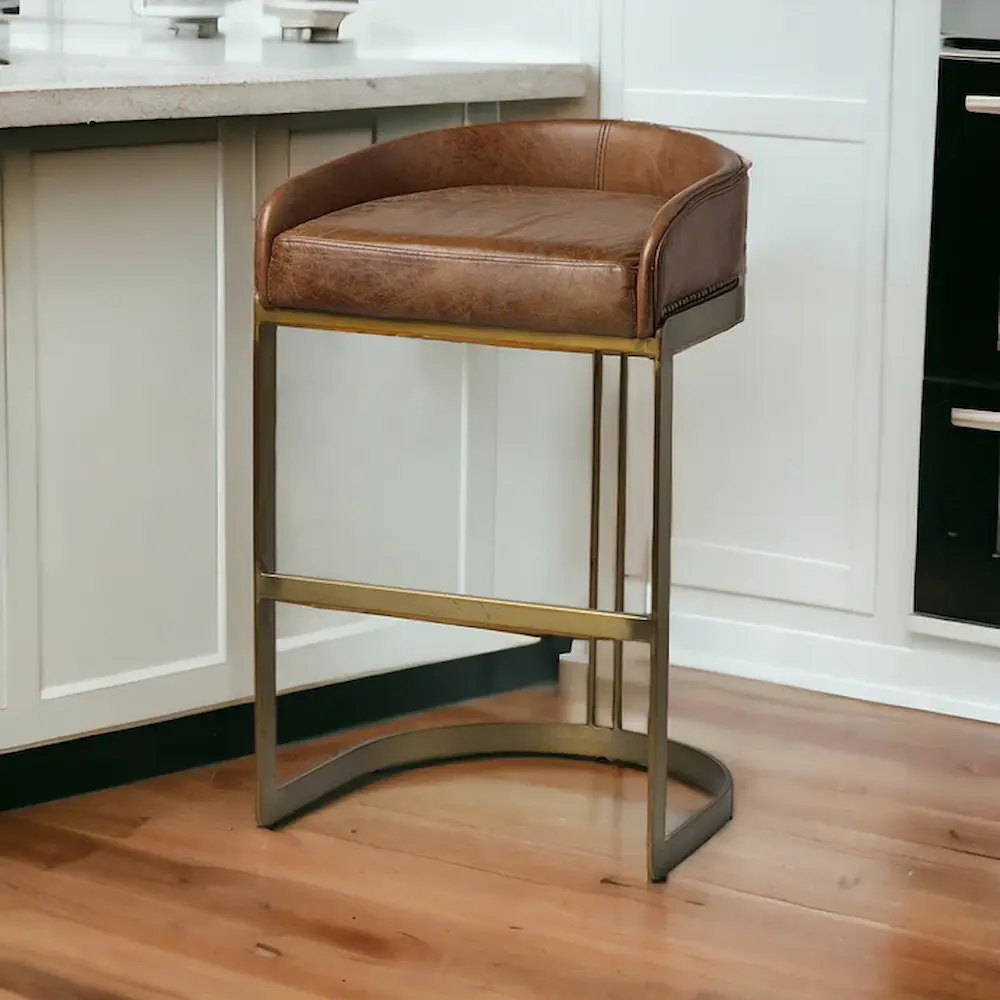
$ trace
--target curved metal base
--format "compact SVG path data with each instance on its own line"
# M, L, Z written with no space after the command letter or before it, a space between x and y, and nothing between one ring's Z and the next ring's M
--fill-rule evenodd
M345 751L260 798L258 825L273 828L318 805L385 776L418 767L482 757L549 757L590 760L646 770L649 744L645 733L572 723L481 723L401 731L367 741ZM651 845L655 871L649 873L659 881L729 822L733 812L733 782L728 768L712 755L683 743L668 741L668 777L711 796L709 802L686 817L682 823L667 833L664 843Z

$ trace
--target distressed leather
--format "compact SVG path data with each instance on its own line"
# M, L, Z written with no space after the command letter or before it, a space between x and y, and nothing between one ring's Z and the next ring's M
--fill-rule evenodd
M255 260L257 294L264 306L361 316L623 337L652 337L667 314L735 284L744 274L749 164L731 150L703 137L655 125L610 121L546 120L467 126L426 132L375 145L291 178L275 191L259 213Z

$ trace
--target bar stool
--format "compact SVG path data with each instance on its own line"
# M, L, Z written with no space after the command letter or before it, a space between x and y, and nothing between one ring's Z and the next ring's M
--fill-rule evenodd
M256 810L258 825L271 828L360 783L403 768L478 756L554 756L610 762L647 770L647 870L650 881L660 881L732 819L732 778L724 763L698 749L667 739L670 605L672 379L674 355L743 321L749 162L708 138L655 125L607 120L540 120L439 129L380 143L293 177L276 189L259 214L255 247L254 456ZM276 331L281 326L593 355L592 479L589 608L583 609L299 577L278 573L275 548ZM428 728L399 732L360 744L281 785L276 778L276 602L532 635L589 639L586 723L496 723ZM655 371L652 603L648 616L624 612L625 466L629 362L631 358L647 359ZM614 611L598 609L598 540L603 357L621 357ZM652 646L647 734L626 730L622 725L622 642ZM597 642L614 643L612 725L597 724ZM702 790L709 800L673 829L667 830L667 777Z

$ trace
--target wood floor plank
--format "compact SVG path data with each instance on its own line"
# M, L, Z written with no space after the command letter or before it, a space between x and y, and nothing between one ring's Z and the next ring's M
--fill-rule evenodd
M1000 982L1000 744L997 728L679 670L673 692L674 734L724 756L737 777L737 818L724 832L681 867L664 887L644 883L645 776L599 765L545 761L469 762L395 776L306 815L279 833L253 826L253 761L243 760L0 816L0 994L29 1000L193 998L304 1000L315 997L436 1000L467 997L697 1000L998 1000ZM573 718L580 711L572 677L561 695L532 691L450 709L406 725L517 718ZM352 734L288 751L282 765L297 772L358 737ZM628 692L627 719L640 718L644 694Z

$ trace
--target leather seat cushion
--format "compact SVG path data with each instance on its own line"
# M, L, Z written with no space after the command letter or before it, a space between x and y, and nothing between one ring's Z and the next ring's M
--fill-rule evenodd
M371 317L623 337L636 336L636 282L641 249L664 199L654 195L584 189L495 186L451 187L369 201L313 219L277 235L267 268L268 299L272 307Z

